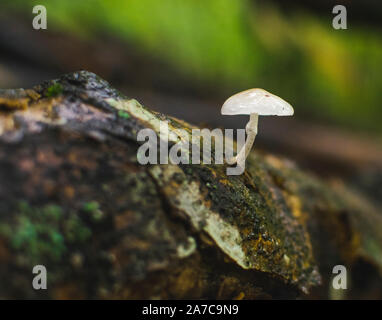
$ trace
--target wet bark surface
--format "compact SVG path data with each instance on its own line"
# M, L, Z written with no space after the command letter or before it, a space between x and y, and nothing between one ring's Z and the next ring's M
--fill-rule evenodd
M359 193L352 190L339 181L328 183L300 169L293 161L258 151L252 152L247 161L246 172L239 176L226 176L226 165L189 164L177 165L140 165L137 160L138 143L136 137L140 129L149 128L159 133L159 121L168 121L170 132L179 138L183 128L188 135L195 127L183 121L155 112L124 96L99 77L84 70L63 76L30 89L0 90L0 298L114 298L123 299L146 298L184 298L253 299L310 297L315 298L335 298L339 296L331 287L332 268L340 263L347 267L350 287L340 298L381 297L381 290L374 285L381 280L379 273L382 265L382 217L378 208ZM48 290L35 291L32 287L32 267L43 264L48 270Z

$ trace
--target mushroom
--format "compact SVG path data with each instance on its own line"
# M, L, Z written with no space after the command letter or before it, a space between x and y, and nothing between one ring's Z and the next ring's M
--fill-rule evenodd
M294 115L294 110L292 106L284 100L277 96L259 88L252 89L249 89L234 95L227 99L224 103L221 110L221 114L226 115L231 115L246 114L250 115L250 119L246 126L247 139L244 146L235 157L226 160L228 164L233 164L238 163L239 165L243 165L247 157L257 135L258 119L258 115L266 115L289 116Z

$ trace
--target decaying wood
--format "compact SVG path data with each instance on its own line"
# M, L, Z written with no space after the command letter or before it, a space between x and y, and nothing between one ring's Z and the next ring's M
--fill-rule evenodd
M346 297L381 296L380 290L360 291L358 278L363 278L363 285L379 281L382 264L382 218L377 208L339 182L330 185L301 170L291 161L268 154L253 152L248 158L245 174L227 177L225 165L140 165L137 161L137 132L145 127L158 131L159 120L168 120L172 133L185 128L189 133L193 127L185 122L157 113L122 95L94 74L83 71L63 76L59 80L49 81L29 90L4 90L0 92L0 298L216 298L241 299L313 297L335 297L330 282L333 266L340 264L347 266L352 281ZM33 278L32 267L38 264L46 266L48 273L48 290L33 290L31 284Z

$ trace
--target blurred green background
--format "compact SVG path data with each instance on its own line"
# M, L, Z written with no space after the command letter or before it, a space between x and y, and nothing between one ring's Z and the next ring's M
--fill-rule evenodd
M295 2L291 9L285 10L285 2L238 0L110 0L41 0L37 1L1 0L3 12L12 12L31 20L33 4L41 4L46 6L48 13L48 31L69 34L81 40L97 42L110 35L131 46L146 59L152 59L166 66L167 76L172 86L177 86L177 79L187 79L190 85L206 95L225 97L238 91L254 87L264 88L282 97L295 107L296 115L317 121L374 133L378 135L382 132L381 120L382 116L382 48L381 25L368 23L368 19L352 21L352 8L348 6L348 30L335 30L332 26L332 6L328 5L323 12L317 12Z
M329 182L333 189L343 191L343 184L361 199L382 212L382 0L341 0L348 10L348 30L336 30L332 27L333 7L340 3L336 0L40 0L0 0L0 88L30 87L63 74L84 69L96 73L129 97L135 98L151 109L177 117L204 127L244 128L249 116L222 116L219 111L225 99L239 91L257 87L264 88L291 103L295 111L294 117L261 117L254 150L284 156L300 167ZM376 271L360 264L360 268L370 277L352 277L353 285L364 289L365 297L380 297L380 285L374 276ZM33 30L32 25L33 15L32 10L35 5L43 5L47 8L48 30ZM342 214L344 229L349 226L346 212ZM268 157L275 162L277 168L277 157ZM320 214L321 208L315 208L315 213ZM327 195L323 195L324 209ZM274 181L276 186L285 181ZM308 189L304 196L311 196ZM321 212L329 216L331 212Z

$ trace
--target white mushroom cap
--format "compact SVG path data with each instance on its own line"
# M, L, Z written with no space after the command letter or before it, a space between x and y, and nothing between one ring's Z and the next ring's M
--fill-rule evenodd
M266 115L289 116L294 114L294 110L292 106L287 102L279 97L264 90L259 88L251 89L236 94L227 99L223 105L221 110L221 114L226 115L251 114L255 113L259 115Z

